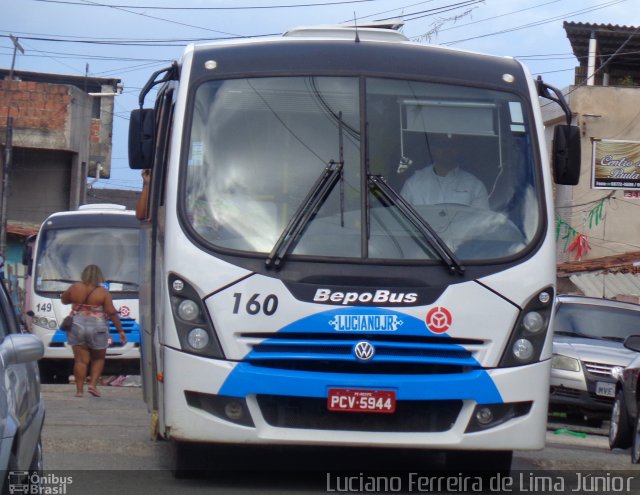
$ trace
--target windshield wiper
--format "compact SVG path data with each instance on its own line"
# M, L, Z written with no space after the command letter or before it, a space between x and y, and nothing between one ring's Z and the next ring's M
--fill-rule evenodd
M74 283L78 281L76 280L67 279L61 278L49 278L45 279L41 279L41 282L60 282L73 284Z
M465 269L453 252L429 224L407 201L390 186L382 175L369 175L368 178L369 183L374 185L382 194L387 200L391 204L396 207L415 228L419 231L443 262L448 266L450 273L464 275Z
M267 267L279 268L282 264L286 255L318 211L335 186L339 179L341 183L340 194L340 217L341 227L344 227L344 172L343 125L342 112L338 112L338 121L339 161L331 160L295 212L265 261Z
M333 189L335 185L342 176L343 162L337 162L331 160L316 181L305 198L294 213L288 224L277 241L265 262L267 267L279 268L282 264L285 256L322 205Z

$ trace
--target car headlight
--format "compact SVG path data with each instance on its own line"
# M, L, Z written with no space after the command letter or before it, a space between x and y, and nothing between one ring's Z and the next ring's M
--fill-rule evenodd
M562 370L577 372L581 372L581 366L579 360L564 355L554 354L552 357L552 368Z

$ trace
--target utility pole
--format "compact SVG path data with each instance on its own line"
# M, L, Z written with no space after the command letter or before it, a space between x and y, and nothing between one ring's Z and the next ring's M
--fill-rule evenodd
M0 255L6 263L7 239L7 203L9 176L9 172L12 162L13 118L10 113L9 96L10 92L7 90L7 110L6 133L3 165L2 168L2 177L0 193ZM9 35L14 47L12 62L9 77L9 84L12 84L17 49L24 55L24 49L13 35ZM4 278L4 268L0 266L0 279Z
M19 43L17 38L10 34L10 38L14 46L12 61L9 77L10 80L13 80L13 74L15 65L16 55L17 50L20 50L21 53L24 54L24 50L23 48Z
M0 223L0 255L6 260L7 232L7 207L8 185L8 174L12 156L12 146L13 118L9 115L7 116L5 145L2 175L0 213L1 222ZM4 278L3 268L0 266L0 279Z

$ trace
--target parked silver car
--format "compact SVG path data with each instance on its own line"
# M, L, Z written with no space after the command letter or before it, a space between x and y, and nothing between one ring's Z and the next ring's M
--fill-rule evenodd
M550 410L583 415L592 426L599 426L603 419L609 418L615 395L615 379L611 373L628 365L634 356L633 352L624 348L623 342L627 336L640 332L640 305L618 301L578 296L559 296L555 317L550 398Z
M614 405L611 413L609 435L609 444L611 449L618 448L627 448L631 445L631 461L635 464L640 463L640 328L637 335L629 336L625 341L624 346L634 352L635 357L628 366L621 370L616 370L615 375L616 381L616 393Z
M31 485L37 482L38 477L29 475L35 473L40 474L43 468L41 435L45 412L40 392L40 383L37 362L44 354L44 348L41 340L36 336L22 332L13 307L2 282L0 282L0 477L0 485L1 493L36 493Z

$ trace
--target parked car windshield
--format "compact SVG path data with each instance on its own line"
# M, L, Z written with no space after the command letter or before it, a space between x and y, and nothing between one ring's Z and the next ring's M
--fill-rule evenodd
M560 303L555 318L555 333L562 335L573 335L583 337L618 341L622 342L627 336L639 333L640 325L640 311L609 306L582 304Z

